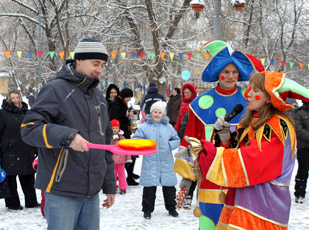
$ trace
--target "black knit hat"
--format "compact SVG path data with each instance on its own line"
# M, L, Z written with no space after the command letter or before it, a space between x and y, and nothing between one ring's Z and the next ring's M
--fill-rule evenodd
M132 90L128 88L125 88L121 90L120 93L120 97L123 98L129 97L133 97L133 91Z
M181 92L179 88L174 88L174 89L177 93L178 94L182 93Z
M108 53L106 49L100 40L97 40L93 38L87 38L80 41L75 48L74 53L74 59L82 60L87 59L98 59L106 61L108 60Z

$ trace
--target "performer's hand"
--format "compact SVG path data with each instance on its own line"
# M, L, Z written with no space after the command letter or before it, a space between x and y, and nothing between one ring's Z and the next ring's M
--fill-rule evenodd
M107 208L107 209L111 207L114 203L115 199L115 194L106 194L107 198L103 203L102 206Z
M217 131L217 133L219 136L223 144L225 144L229 141L231 137L230 130L230 125L229 123L225 121L224 116L220 116L217 120L214 126L214 127Z
M182 178L180 182L179 186L182 190L184 188L186 189L186 193L187 195L189 191L192 183L192 181L186 178Z
M220 116L217 120L214 126L214 128L218 131L219 131L225 128L229 128L230 126L231 125L227 122L225 120L224 116Z
M231 138L230 129L228 128L224 128L217 132L218 136L219 134L220 140L221 140L223 144L227 143L230 139Z
M190 152L188 147L186 147L182 149L178 152L174 154L176 155L174 155L176 159L177 158L183 159L189 157L190 157Z
M175 158L179 158L183 159L189 157L191 157L191 154L190 154L192 146L190 142L190 140L188 136L185 136L184 139L191 145L189 145L175 154Z

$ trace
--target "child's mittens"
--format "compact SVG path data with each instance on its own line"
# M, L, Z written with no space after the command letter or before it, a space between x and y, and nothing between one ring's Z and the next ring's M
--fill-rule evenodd
M113 140L119 139L119 135L117 134L115 135L113 135Z

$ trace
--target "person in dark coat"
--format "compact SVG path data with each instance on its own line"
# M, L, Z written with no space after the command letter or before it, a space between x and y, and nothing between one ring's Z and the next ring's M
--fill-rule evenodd
M150 114L150 109L152 105L153 104L158 101L166 101L165 97L161 94L159 93L156 85L154 82L150 82L149 85L147 93L144 97L142 101L140 106L142 111L146 112L144 113L146 114Z
M124 132L124 136L126 139L130 139L132 134L131 131L130 127L131 123L131 118L133 118L133 110L129 111L127 103L131 100L131 97L133 97L133 92L130 88L125 88L120 91L120 95L114 99L109 109L109 114L110 120L117 119L120 123L120 129ZM133 173L135 163L137 156L132 156L132 163L127 163L126 165L127 177L127 184L130 185L138 185L138 183L133 179L137 179L140 177L139 176Z
M108 208L112 207L114 203L116 190L114 172L114 163L111 152L106 150L89 148L87 143L110 144L112 137L112 129L108 115L107 101L97 87L100 82L99 77L102 73L108 58L108 53L101 41L93 38L87 38L80 41L74 49L74 60L66 60L61 70L57 72L55 80L44 86L40 91L33 106L24 119L21 131L23 140L29 144L39 147L37 178L35 184L36 188L44 190L45 200L45 213L48 229L55 229L68 230L80 228L98 230L100 229L100 203L99 194L101 189L106 196L101 206Z
M34 93L30 93L28 101L29 106L32 107L32 106L34 102L35 98L33 94Z
M296 203L303 203L306 193L306 189L308 177L309 165L309 103L304 101L303 100L303 105L294 111L293 118L294 118L296 135L297 135L297 152L298 168L297 173L295 179L295 190L294 194Z
M108 107L110 107L111 104L118 95L119 97L120 91L117 85L113 84L110 84L107 89L106 92L106 99L108 103Z
M25 143L21 138L20 129L24 117L28 110L28 105L22 101L20 93L16 90L13 90L8 93L8 98L3 100L2 107L0 111L0 157L2 158L1 167L6 171L11 193L11 197L5 198L5 204L8 209L18 210L22 210L23 208L20 203L19 196L17 190L17 184L16 177L18 176L25 198L25 205L27 208L31 208L40 206L37 201L36 192L34 186L35 172L32 167L32 163L37 153L37 149Z
M173 126L176 124L179 111L182 101L181 93L179 88L174 88L172 92L172 94L169 101L168 100L167 109L167 117L169 117L169 123Z

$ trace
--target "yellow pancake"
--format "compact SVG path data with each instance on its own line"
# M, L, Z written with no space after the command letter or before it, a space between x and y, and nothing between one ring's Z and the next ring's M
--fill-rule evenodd
M118 146L123 149L128 150L148 150L156 147L157 143L155 141L146 139L123 139L125 140L121 140L118 142Z

